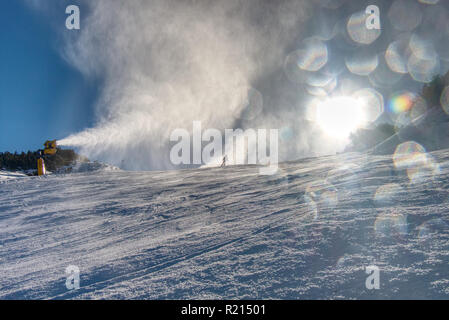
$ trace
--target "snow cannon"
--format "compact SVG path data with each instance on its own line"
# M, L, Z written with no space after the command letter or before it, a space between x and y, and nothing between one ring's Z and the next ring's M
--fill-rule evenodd
M44 155L52 155L56 154L57 150L57 147L56 140L47 140L44 144L45 148L44 151Z
M38 176L41 176L46 174L46 172L45 163L42 157L40 157L37 162L37 170Z

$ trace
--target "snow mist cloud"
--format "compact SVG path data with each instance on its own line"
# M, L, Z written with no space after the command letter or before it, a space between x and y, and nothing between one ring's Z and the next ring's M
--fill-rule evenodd
M207 1L145 0L123 1L98 0L85 2L83 7L89 9L82 21L81 30L75 35L69 32L63 52L65 58L89 77L100 77L105 82L97 108L97 126L58 141L59 145L75 147L89 157L136 170L173 168L169 158L169 137L173 129L180 128L191 130L193 121L201 121L204 127L221 129L243 127L241 117L248 102L248 96L257 81L282 66L286 45L298 34L310 8L306 1L285 1L281 2L246 0ZM262 121L258 120L255 125L268 127L272 120Z

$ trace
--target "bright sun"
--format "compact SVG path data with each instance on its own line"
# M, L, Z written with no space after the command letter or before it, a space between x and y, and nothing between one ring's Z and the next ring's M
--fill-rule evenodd
M318 104L316 111L316 118L317 122L324 132L332 137L341 138L347 138L351 133L364 124L365 120L364 107L363 102L359 99L354 99L356 98L341 96L343 97L338 97L330 98Z

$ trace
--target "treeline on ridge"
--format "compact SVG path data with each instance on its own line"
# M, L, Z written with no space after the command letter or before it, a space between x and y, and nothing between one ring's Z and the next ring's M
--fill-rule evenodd
M8 152L0 153L0 169L3 169L13 171L28 171L37 170L37 160L41 157L39 151L27 151L29 152L16 153L18 152L12 153ZM64 149L58 148L55 155L42 155L45 163L46 169L50 171L55 171L63 167L68 166L74 163L79 157L74 150L68 149Z

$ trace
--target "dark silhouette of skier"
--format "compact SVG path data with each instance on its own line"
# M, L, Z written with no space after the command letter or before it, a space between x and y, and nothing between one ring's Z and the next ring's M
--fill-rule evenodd
M227 156L225 155L223 158L223 163L222 161L221 167L225 167L226 165Z

